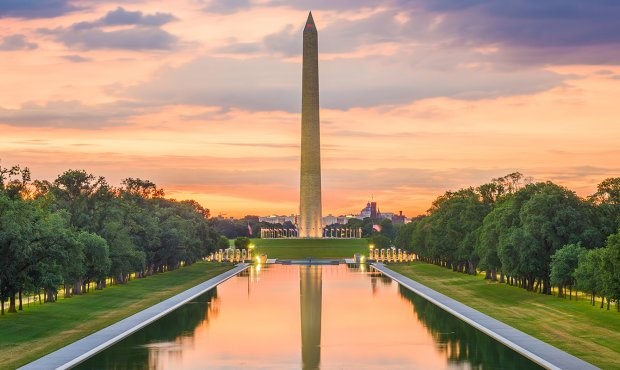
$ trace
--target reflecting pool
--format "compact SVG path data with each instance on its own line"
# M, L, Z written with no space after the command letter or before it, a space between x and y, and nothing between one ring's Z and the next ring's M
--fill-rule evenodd
M421 298L389 278L364 266L352 268L345 265L270 265L253 266L214 289L82 363L77 368L84 369L361 369L542 369L534 363Z

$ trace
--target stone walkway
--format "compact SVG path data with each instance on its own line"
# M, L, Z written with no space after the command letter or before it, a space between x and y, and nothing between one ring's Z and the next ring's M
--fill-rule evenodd
M380 263L373 263L372 266L380 272L396 281L403 286L488 335L496 340L540 365L549 369L578 370L598 369L598 368L578 358L537 339L459 302L433 290L403 275L393 271Z
M232 269L185 291L107 327L24 366L19 369L66 369L76 365L88 358L108 347L174 310L191 300L201 295L250 266L246 263L241 263Z

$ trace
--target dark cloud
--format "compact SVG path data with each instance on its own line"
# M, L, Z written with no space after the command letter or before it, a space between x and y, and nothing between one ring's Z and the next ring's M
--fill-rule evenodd
M35 43L29 42L24 35L20 34L14 34L16 35L7 36L0 40L0 51L28 50L36 49L39 46Z
M291 23L278 32L266 36L263 40L263 50L280 53L287 56L301 55L302 49L300 27L295 27Z
M134 25L153 26L157 27L176 20L176 17L169 13L164 13L158 12L154 14L145 15L140 11L128 11L121 7L109 12L99 21L103 25Z
M146 28L138 27L133 28L109 31L95 28L77 30L70 28L58 28L53 30L45 29L40 31L45 34L54 36L56 40L71 48L82 50L101 49L119 49L138 50L161 49L169 49L173 48L178 38L161 29L150 27Z
M585 3L581 0L559 0L537 1L507 0L503 1L481 0L434 0L336 1L327 0L312 2L312 9L339 10L356 10L364 7L383 10L363 19L351 20L340 20L321 28L321 20L315 17L319 30L320 45L323 52L346 52L361 47L383 42L431 42L440 43L445 47L455 45L472 48L490 46L498 47L504 58L498 61L511 64L543 65L548 64L619 64L620 58L620 2L613 0L596 0ZM290 25L278 32L265 38L256 49L296 56L301 48L296 41L303 19L298 24ZM302 9L308 9L308 1L263 1L259 6L284 6ZM395 19L396 14L405 15L410 19L404 23ZM225 8L228 2L223 0L211 3Z
M620 63L620 53L614 50L620 49L620 2L608 0L598 0L586 2L578 0L559 0L537 1L506 0L500 2L488 0L450 1L417 1L416 4L431 14L441 14L445 16L439 28L443 34L469 44L494 44L504 48L510 48L513 55L520 54L520 61L528 63L544 63L563 64L576 63L593 64L606 63L615 64Z
M23 104L19 109L10 109L0 108L0 124L22 127L67 127L83 129L95 129L108 126L116 126L126 124L128 118L138 112L138 107L134 103L120 101L115 103L93 106L88 106L76 101L55 101L43 105L32 103Z
M402 3L406 4L413 1L407 0L340 0L336 1L332 0L314 0L310 2L307 0L271 0L256 2L252 2L248 0L209 0L204 10L208 12L223 14L229 14L258 6L277 7L286 7L304 10L337 10L341 11L348 10L358 10L362 8L392 7Z
M72 5L70 0L0 0L0 18L5 17L30 18L48 18L60 16L76 10L78 8Z
M81 22L75 23L68 27L60 27L53 29L39 29L40 33L52 36L58 41L71 48L83 50L98 49L126 49L131 50L172 49L178 40L177 37L159 27L176 19L171 13L144 14L140 11L128 11L119 6L116 10L110 11L103 17L91 22ZM128 28L105 30L106 26L132 26Z
M372 8L395 5L399 2L395 0L384 0L380 1L372 0L340 0L336 1L332 0L314 0L310 2L306 0L272 0L265 3L265 5L272 6L285 6L305 10L351 10L363 8ZM227 0L218 0L221 2L225 2Z
M78 63L82 63L91 61L91 59L90 58L86 58L79 55L63 55L65 56L61 56L61 58L67 60L71 62Z

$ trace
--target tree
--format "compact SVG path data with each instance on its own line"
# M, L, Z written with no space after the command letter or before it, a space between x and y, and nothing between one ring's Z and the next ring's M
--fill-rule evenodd
M377 233L377 234L371 236L371 237L367 238L369 244L374 245L375 250L376 249L384 249L389 248L391 247L391 243L390 239L383 235Z
M542 283L542 293L551 294L551 285L549 280L551 256L564 245L572 243L584 242L584 233L587 229L588 218L583 203L572 191L549 182L541 186L541 191L531 196L523 205L519 214L522 228L533 242L525 246L527 252L522 255L521 261L529 266L534 277Z
M245 237L237 237L234 242L235 248L240 249L248 249L249 245L251 244L251 240L249 238Z
M601 265L602 273L603 292L607 297L607 303L608 301L607 309L609 309L609 303L610 299L616 301L617 307L619 309L618 304L620 297L620 229L617 233L609 236L606 243L602 257Z
M620 205L620 177L616 177L614 178L608 178L598 184L596 193L592 197L596 202L600 203L604 203L616 205Z
M217 249L226 249L230 247L230 243L228 239L224 236L220 235L217 241Z
M395 239L396 235L396 231L392 222L390 219L384 219L379 222L380 229L380 233L385 236L392 241Z
M603 258L604 248L598 248L584 252L580 255L577 268L574 273L576 289L591 293L591 304L595 305L595 296L602 293L603 289L603 284L601 272L603 263Z
M422 256L436 260L441 265L451 268L455 271L460 271L475 274L479 259L475 251L475 246L478 235L478 230L482 224L484 218L491 209L490 205L482 202L480 195L471 187L454 192L449 191L435 200L429 212L429 217L425 220L429 227L423 230L428 233L426 240L427 254Z
M551 257L550 274L550 281L552 285L558 286L558 297L564 297L564 288L568 286L569 288L569 299L572 295L572 287L574 284L574 272L578 265L579 257L585 250L579 243L577 244L569 244L556 251Z
M512 226L513 220L516 216L512 208L513 201L511 199L498 202L490 213L486 215L480 228L478 237L475 247L475 251L480 259L479 266L487 272L486 277L495 282L497 271L500 271L500 282L504 283L504 271L502 268L502 263L498 251L502 234Z
M410 223L402 225L397 228L396 235L394 242L396 247L404 250L411 251L412 249L412 238L416 223L415 221L410 222Z
M93 218L97 204L97 195L109 192L109 187L103 177L96 178L84 170L67 170L54 181L50 191L54 197L57 209L64 209L68 211L70 215L70 224L81 230L93 231Z
M78 235L79 242L83 245L85 272L83 278L83 283L87 283L92 281L97 282L97 289L102 289L102 282L110 272L111 264L111 260L109 256L109 248L105 239L96 234L82 231Z

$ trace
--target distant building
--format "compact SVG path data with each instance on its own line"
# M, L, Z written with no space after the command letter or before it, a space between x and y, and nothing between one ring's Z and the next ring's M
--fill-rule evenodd
M334 216L330 214L328 215L323 217L322 219L322 223L323 227L335 224L339 224L339 217Z
M346 225L352 219L359 219L370 218L378 220L383 219L389 219L395 224L404 224L410 222L410 219L403 215L401 210L397 215L393 212L381 212L377 206L377 202L368 202L358 215L351 214L336 216L330 214L326 216L322 217L322 227L338 224L339 225ZM259 217L259 221L275 224L284 224L287 220L294 224L293 225L298 226L298 216L296 215L285 216L275 215L268 216L263 216Z
M264 222L276 224L282 224L288 221L294 224L295 225L297 221L297 217L296 215L284 216L275 215L271 215L269 216L263 216L259 217L259 222Z
M373 218L377 218L377 203L375 202L368 202L365 208L363 208L360 212L360 217L363 219L368 217Z
M400 210L398 215L394 215L391 220L395 224L404 224L408 222L408 220L403 214Z

